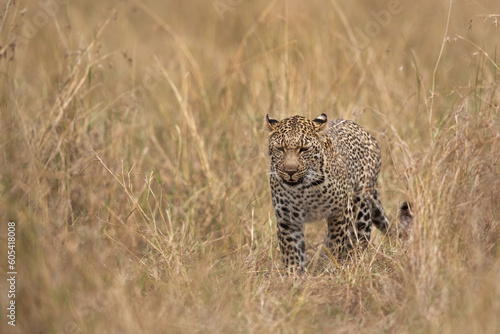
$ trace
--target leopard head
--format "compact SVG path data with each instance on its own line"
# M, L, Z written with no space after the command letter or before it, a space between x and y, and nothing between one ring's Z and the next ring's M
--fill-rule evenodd
M308 171L317 172L322 156L322 144L325 139L324 131L327 124L327 117L324 113L313 120L307 119L301 116L295 116L284 119L280 121L273 119L266 115L266 125L270 132L268 153L271 157L271 174L276 173L287 185L295 185L302 182Z

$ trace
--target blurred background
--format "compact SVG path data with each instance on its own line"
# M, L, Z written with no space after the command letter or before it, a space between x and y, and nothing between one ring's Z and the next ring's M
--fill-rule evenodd
M0 30L0 210L2 246L7 241L7 222L16 221L16 331L29 333L158 332L367 332L492 333L500 331L500 311L499 82L500 3L496 1L440 1L378 0L374 1L220 0L159 1L155 0L91 1L50 0L28 1L2 0ZM312 118L318 115L355 120L377 137L383 151L383 165L379 181L383 204L394 221L399 205L407 199L413 204L415 218L410 237L403 241L374 236L373 247L347 262L330 261L321 256L325 222L307 226L309 273L302 278L282 275L267 176L267 134L262 125L266 113L279 119L297 114ZM14 332L6 320L8 282L0 281L1 333ZM7 273L7 246L2 247L1 271Z

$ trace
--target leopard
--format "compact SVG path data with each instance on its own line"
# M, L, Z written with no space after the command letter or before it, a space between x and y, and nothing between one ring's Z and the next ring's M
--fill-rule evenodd
M377 141L369 132L353 121L341 119L328 120L327 114L323 113L313 120L297 115L279 121L266 115L265 124L269 132L268 154L270 158L269 176L272 202L276 218L278 242L285 268L304 272L306 261L304 224L326 219L327 225L326 248L338 258L345 258L356 247L363 249L369 244L373 225L384 234L395 233L395 227L391 225L382 205L377 183L378 176L381 170L381 150ZM400 209L400 228L405 229L410 224L412 217L410 205L405 201Z

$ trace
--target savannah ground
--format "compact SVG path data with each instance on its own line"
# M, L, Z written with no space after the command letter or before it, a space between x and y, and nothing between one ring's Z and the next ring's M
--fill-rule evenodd
M5 333L317 333L500 333L500 67L500 3L496 1L389 1L259 1L136 1L2 0L0 31L0 213L1 229L0 332ZM415 217L409 237L400 241L375 233L372 247L346 261L331 261L321 249L326 230L324 221L306 226L309 269L303 276L283 275L275 233L276 229L267 176L267 134L262 125L266 112L277 118L300 114L311 118L325 112L331 118L353 119L376 136L384 153L379 185L385 209L394 221L400 203L411 200ZM16 222L16 327L7 324L7 222Z

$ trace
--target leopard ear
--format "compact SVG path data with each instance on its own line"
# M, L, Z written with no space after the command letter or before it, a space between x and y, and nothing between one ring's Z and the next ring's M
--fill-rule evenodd
M278 122L276 119L270 118L268 114L266 114L265 121L266 124L269 131L274 131L274 129L276 125Z
M315 127L317 132L321 132L326 129L327 123L327 115L323 113L312 121L315 123Z

